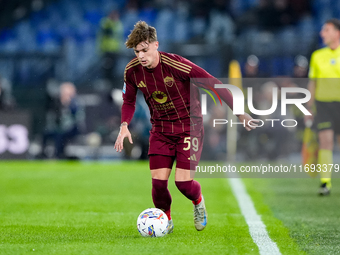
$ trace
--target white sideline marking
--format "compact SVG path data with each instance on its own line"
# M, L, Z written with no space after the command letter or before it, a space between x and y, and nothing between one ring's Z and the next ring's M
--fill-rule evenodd
M237 200L242 213L249 227L249 231L252 238L254 242L258 247L261 255L281 255L278 247L276 243L272 241L267 232L265 224L261 221L261 216L257 214L254 204L246 190L245 186L240 178L228 178L232 189L233 193Z

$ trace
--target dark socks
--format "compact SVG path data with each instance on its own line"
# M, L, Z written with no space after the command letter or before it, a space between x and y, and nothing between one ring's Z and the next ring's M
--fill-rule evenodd
M172 201L170 193L168 189L168 182L169 181L165 180L152 179L152 196L155 207L160 209L163 210L168 217L169 221L171 219L170 210L171 203Z
M194 180L190 180L192 181L175 181L175 184L182 194L192 201L196 201L200 199L201 197L201 188L200 184L196 181Z

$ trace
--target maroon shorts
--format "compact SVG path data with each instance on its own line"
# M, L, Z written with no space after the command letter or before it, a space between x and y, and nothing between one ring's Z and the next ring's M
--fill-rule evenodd
M203 145L204 129L203 131L203 127L200 131L195 131L180 133L165 133L153 131L150 131L149 145L149 149L148 156L159 155L168 156L172 157L172 163L176 159L178 168L195 170L195 168L198 164L201 156ZM169 167L168 165L163 167Z

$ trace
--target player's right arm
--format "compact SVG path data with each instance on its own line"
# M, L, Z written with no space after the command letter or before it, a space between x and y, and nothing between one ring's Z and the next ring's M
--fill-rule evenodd
M211 80L207 84L198 82L195 83L196 85L197 86L214 91L214 84L222 84L222 82L210 74L202 68L196 65L190 61L184 58L182 58L182 63L184 63L192 67L191 71L190 72L187 76L187 78L208 78ZM248 113L245 113L241 115L237 115L238 119L242 122L246 123L245 126L245 130L250 131L258 126L258 120L254 120ZM233 109L233 97L231 93L228 89L216 89L216 90L221 97L224 102L231 108L229 109ZM250 120L252 124L251 126L250 124Z
M137 86L130 80L129 75L128 68L129 70L129 64L128 64L125 71L124 80L124 85L122 93L123 93L123 103L121 113L121 122L120 131L116 140L114 148L115 148L117 152L121 152L123 149L123 144L124 140L126 137L128 138L130 143L133 144L132 137L130 132L128 128L128 126L132 119L133 115L135 111L136 96L137 92Z

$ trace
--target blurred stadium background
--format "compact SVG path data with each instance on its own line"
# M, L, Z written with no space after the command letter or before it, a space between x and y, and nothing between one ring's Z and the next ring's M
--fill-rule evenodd
M125 39L137 20L144 20L157 29L161 50L180 54L204 68L216 77L228 77L229 62L234 58L240 62L243 77L250 78L264 77L273 78L283 78L277 86L296 86L290 78L307 78L308 61L312 52L322 46L318 34L324 21L332 17L340 18L340 0L195 0L191 1L167 0L0 0L0 159L25 158L30 159L53 158L55 149L52 140L47 138L46 133L50 127L64 121L61 113L53 116L57 109L54 102L58 101L60 83L71 82L77 87L78 107L77 131L62 156L68 158L91 159L146 158L150 125L147 107L140 96L131 128L136 146L127 149L124 156L114 152L113 146L120 124L121 89L123 85L123 74L125 66L133 56L133 52L124 47ZM297 156L300 152L303 125L288 134L282 135L282 130L276 130L271 134L265 133L239 137L239 159L277 159ZM256 84L260 93L256 100L263 103L266 99L266 92L273 84ZM213 136L206 151L215 151L225 155L225 150ZM246 141L252 141L252 147L245 145ZM283 149L272 150L278 146Z

